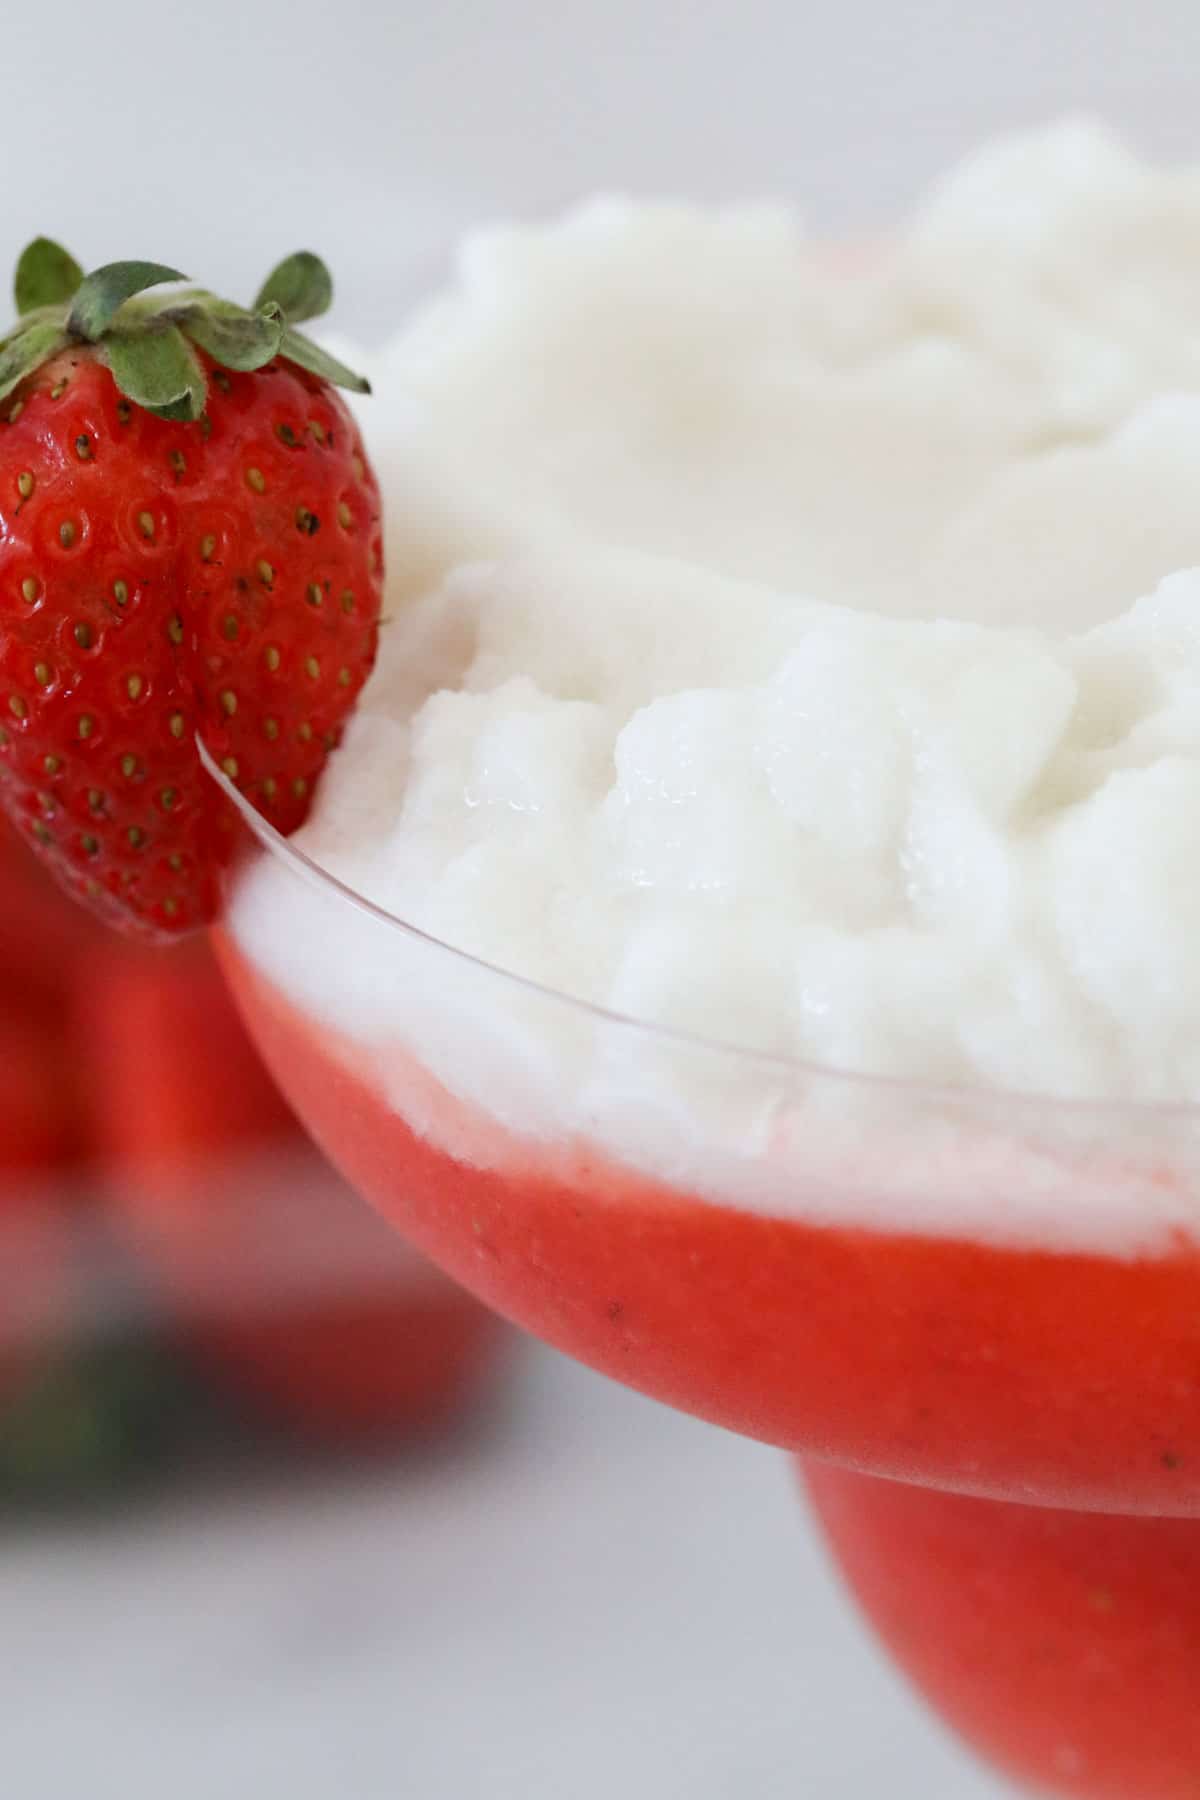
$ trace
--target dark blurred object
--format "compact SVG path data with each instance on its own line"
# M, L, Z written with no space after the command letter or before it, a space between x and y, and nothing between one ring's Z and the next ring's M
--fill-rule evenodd
M0 1500L12 1505L68 1500L94 1500L125 1491L132 1481L164 1470L187 1440L196 1417L196 1399L179 1364L150 1338L139 1334L96 1340L77 1330L72 1337L65 1335L46 1355L27 1361L25 1376L0 1410Z
M108 1493L173 1462L189 1442L225 1433L244 1448L235 1420L222 1416L221 1395L241 1409L248 1426L279 1427L315 1446L388 1446L451 1420L475 1397L492 1366L499 1328L489 1315L415 1255L355 1198L309 1143L256 1058L202 939L170 952L143 951L111 936L60 896L13 833L0 822L0 1501Z

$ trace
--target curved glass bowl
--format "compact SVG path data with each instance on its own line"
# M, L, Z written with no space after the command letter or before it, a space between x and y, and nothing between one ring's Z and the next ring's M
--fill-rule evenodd
M1102 1800L1187 1800L1200 1769L1200 1528L1194 1521L1074 1513L995 1502L875 1479L811 1462L802 1471L814 1509L851 1591L893 1657L928 1702L983 1756L1033 1791Z
M213 772L240 815L243 843L231 866L219 951L259 1048L314 1137L367 1198L457 1280L534 1334L641 1391L749 1436L865 1471L969 1493L1086 1509L1200 1515L1200 1248L1188 1222L1200 1218L1200 1110L1184 1107L1074 1103L849 1075L690 1038L615 1016L480 963L379 910L303 858Z

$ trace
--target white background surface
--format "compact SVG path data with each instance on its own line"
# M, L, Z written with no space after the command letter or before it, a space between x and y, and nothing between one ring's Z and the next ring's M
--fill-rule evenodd
M434 1458L365 1473L266 1474L232 1491L189 1491L104 1522L12 1532L0 1542L3 1782L7 1800L556 1800L996 1800L999 1791L927 1721L867 1638L832 1579L799 1504L787 1459L655 1407L545 1351L529 1349L501 1417Z
M767 1800L786 1795L838 1800L973 1800L993 1792L923 1720L843 1608L801 1518L783 1460L652 1408L549 1357L530 1353L507 1426L443 1459L359 1476L260 1477L248 1489L180 1495L105 1523L9 1531L0 1541L0 1712L6 1792L18 1800L240 1800L240 1796L412 1800ZM128 254L166 259L244 299L277 256L303 242L327 252L342 283L341 325L377 337L462 224L499 213L534 213L598 186L714 196L790 192L815 221L859 231L908 201L922 180L986 129L1082 106L1110 114L1162 150L1196 149L1200 13L1194 1L1002 0L668 0L456 0L388 5L386 0L212 0L206 5L4 6L5 259L35 230L63 236L86 264Z
M927 178L986 131L1080 107L1103 111L1161 149L1196 148L1200 10L1190 0L821 0L289 0L213 0L186 8L157 0L61 1L54 7L6 0L3 10L8 79L0 128L7 151L6 214L11 251L37 230L67 237L86 266L116 256L151 255L246 299L277 255L308 242L328 255L343 285L342 323L373 336L387 328L402 297L462 225L499 214L533 214L601 186L726 198L767 193L791 194L813 219L854 229L888 217Z

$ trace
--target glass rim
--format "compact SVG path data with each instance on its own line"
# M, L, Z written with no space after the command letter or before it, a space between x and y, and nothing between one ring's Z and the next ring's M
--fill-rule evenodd
M941 1080L852 1068L785 1052L768 1051L627 1013L568 992L468 951L393 913L322 866L273 826L231 782L197 734L195 741L202 766L266 852L305 883L409 939L511 987L610 1026L715 1057L758 1065L773 1072L895 1097L919 1097L927 1101L1054 1112L1062 1116L1094 1119L1104 1115L1149 1121L1200 1121L1200 1101L1135 1099L1121 1096L1081 1096L1013 1087Z

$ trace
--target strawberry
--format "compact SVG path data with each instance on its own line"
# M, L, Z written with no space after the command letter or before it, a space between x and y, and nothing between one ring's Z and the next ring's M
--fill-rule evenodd
M45 1183L70 1160L74 1147L74 1120L65 1073L66 1057L59 1033L44 1019L7 1010L7 996L0 993L6 1011L0 1016L0 1193L23 1192L35 1178Z
M107 1321L113 1290L109 1257L95 1258L103 1239L90 1208L96 1185L84 1167L86 1118L72 1030L78 985L86 981L93 957L117 941L58 890L0 817L0 1508L107 1490L163 1462L188 1418L179 1401L188 1397L178 1369L158 1343L115 1334ZM156 963L160 953L145 949L140 956Z
M250 1042L207 944L201 939L163 954L113 940L100 944L81 980L76 1014L81 1060L90 1071L94 1146L114 1217L171 1304L179 1340L198 1364L310 1442L386 1443L457 1415L490 1367L499 1326L478 1303L415 1257L349 1190L309 1145Z
M334 384L366 392L366 384L293 328L326 309L333 290L323 263L304 252L280 264L248 312L198 290L151 298L145 290L183 278L159 264L114 263L87 275L49 240L37 239L21 256L15 285L21 323L0 345L0 803L63 884L113 923L151 940L174 937L212 919L227 812L195 746L198 738L236 787L284 834L296 829L375 658L382 578L379 492L355 425Z
M76 1119L65 1080L66 1058L62 1035L47 1019L11 1006L9 994L0 989L0 1440L6 1408L29 1380L36 1378L71 1323L72 1299L69 1276L70 1227L66 1208L55 1189L76 1150Z
M65 1036L64 1014L78 965L86 959L91 944L104 935L102 928L69 901L30 854L21 839L0 814L0 1013L11 1019L19 1014L52 1024Z
M59 892L4 820L0 817L0 1189L15 1168L41 1169L43 1184L58 1178L83 1154L83 1125L67 1020L77 972L95 939L108 935Z

